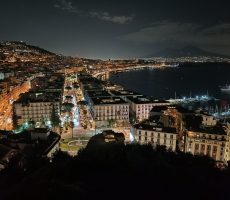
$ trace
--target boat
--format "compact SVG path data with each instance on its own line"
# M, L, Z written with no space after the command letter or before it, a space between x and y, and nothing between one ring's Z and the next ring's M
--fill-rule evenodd
M230 85L225 84L227 85L223 86L220 86L221 91L226 92L230 92Z

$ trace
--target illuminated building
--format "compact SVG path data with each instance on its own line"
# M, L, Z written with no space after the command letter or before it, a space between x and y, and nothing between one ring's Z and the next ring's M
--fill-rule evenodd
M172 150L172 151L176 151L176 147L177 135L176 130L175 128L165 127L160 127L153 123L142 123L138 124L135 124L132 128L132 133L136 141L141 144L152 144L155 148L157 145L166 146L166 148Z
M217 121L214 117L214 116L206 114L201 114L202 120L202 124L205 126L215 126L217 123Z
M11 130L13 129L12 116L13 112L12 111L12 105L13 101L17 100L20 94L26 92L30 89L30 82L28 81L24 81L26 82L19 83L17 84L9 82L5 82L1 91L0 89L0 129L5 130Z
M211 127L213 128L209 128L192 131L187 131L186 139L186 143L185 147L186 147L185 151L190 153L194 155L206 155L212 158L217 161L221 161L223 162L229 159L225 156L227 140L228 140L226 132L221 128L217 128Z
M167 101L161 100L153 100L147 97L143 96L130 96L126 97L127 102L130 104L130 108L133 115L138 122L140 122L144 120L144 119L148 119L150 115L149 116L150 112L154 106L164 106L169 105L171 104Z
M124 126L128 126L129 120L129 104L122 99L118 97L98 97L96 98L91 98L90 101L90 107L91 113L95 121L96 125L97 128L102 127Z
M13 104L14 110L14 114L15 122L17 125L21 125L25 123L32 122L34 122L37 127L42 126L45 122L46 126L50 123L53 110L58 116L60 115L61 99L61 93L59 92L31 92L33 91L21 95L21 97Z

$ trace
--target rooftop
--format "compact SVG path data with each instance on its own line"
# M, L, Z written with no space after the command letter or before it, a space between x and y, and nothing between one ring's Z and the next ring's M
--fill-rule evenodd
M131 91L127 90L111 90L110 93L115 96L143 96L141 94Z
M215 126L213 127L207 127L201 128L194 130L190 130L193 132L197 132L209 134L222 135L226 135L226 133L224 129L222 128L224 127L219 126Z
M23 150L27 148L25 147L29 147L33 148L35 144L37 146L36 150L38 154L42 155L45 153L56 144L58 143L60 139L60 135L57 134L57 133L50 131L50 134L48 135L46 140L39 140L39 144L37 141L38 140L32 140L32 138L31 133L36 132L36 133L45 134L47 133L47 129L35 129L31 130L26 130L19 134L10 134L6 139L2 139L0 144L4 144L5 146L12 147L16 149L19 148L19 144L25 144L20 146L21 150Z
M194 112L187 109L181 106L175 105L177 106L172 105L169 105L165 106L154 106L151 111L152 112L160 112L170 109L175 109L180 113L185 113L183 114L188 113L194 113Z
M14 103L28 103L33 102L31 103L38 102L51 102L60 101L61 97L61 92L41 92L31 91L20 95L19 99Z
M168 103L169 105L169 102L165 100L153 100L152 98L148 97L141 95L143 96L138 96L136 97L130 96L126 98L136 104L151 104L156 103L154 104Z
M98 90L94 91L88 91L86 92L88 96L88 97L92 98L99 97L111 97L111 93L110 95L107 91L103 90Z
M151 111L152 112L161 112L168 109L168 106L154 106Z
M143 123L138 123L140 124L136 124L135 123L134 128L143 130L154 131L169 133L177 134L176 132L176 128L166 127L162 127L149 124Z
M128 103L119 97L96 97L98 98L93 98L91 99L94 105L102 105L117 104L128 104Z

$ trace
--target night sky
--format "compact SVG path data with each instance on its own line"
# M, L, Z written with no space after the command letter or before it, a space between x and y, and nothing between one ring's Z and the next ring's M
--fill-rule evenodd
M1 0L0 5L0 40L21 40L57 53L74 56L105 59L110 58L128 58L148 55L165 48L179 48L189 45L193 45L213 52L230 55L230 1L192 0L190 1L182 0L79 0Z

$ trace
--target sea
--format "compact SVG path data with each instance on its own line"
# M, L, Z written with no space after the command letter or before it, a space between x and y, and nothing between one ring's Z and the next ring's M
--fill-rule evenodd
M225 101L230 105L230 92L221 92L220 87L227 84L230 84L230 64L212 63L198 63L200 64L193 63L188 64L182 64L177 67L168 67L160 69L158 68L147 68L139 70L133 70L116 74L112 74L109 80L110 82L121 85L126 89L131 90L156 99L185 98L194 97L199 96L208 95L221 100Z

